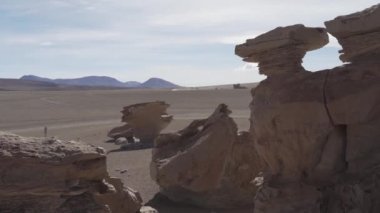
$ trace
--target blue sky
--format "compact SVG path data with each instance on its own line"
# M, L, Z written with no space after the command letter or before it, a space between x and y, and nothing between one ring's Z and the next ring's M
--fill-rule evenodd
M249 82L255 82L261 80L263 76L258 75L256 65L243 63L234 53L234 46L278 26L283 26L301 23L307 26L323 26L323 22L334 18L339 15L347 14L361 10L378 3L377 0L288 0L233 0L227 1L217 0L64 0L0 0L0 78L18 78L27 73L52 78L72 78L90 75L107 75L123 81L137 80L144 81L151 77L160 77L184 86L194 86ZM308 53L304 60L304 65L307 69L314 70L329 68L341 64L338 57L339 44L332 38L329 45L319 50Z

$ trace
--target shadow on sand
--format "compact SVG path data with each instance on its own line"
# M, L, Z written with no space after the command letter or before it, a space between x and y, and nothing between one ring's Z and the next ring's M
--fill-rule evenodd
M194 206L187 204L182 204L171 201L168 198L163 195L159 193L157 193L152 199L145 204L145 206L149 206L155 209L159 212L168 213L222 213L252 213L253 211L253 207L248 207L236 209L207 209Z
M138 150L149 149L153 148L153 142L151 143L147 143L138 142L134 143L128 143L122 144L121 143L120 148L111 150L107 152L107 154L115 152L132 151ZM111 143L114 141L108 140L110 141L105 141Z

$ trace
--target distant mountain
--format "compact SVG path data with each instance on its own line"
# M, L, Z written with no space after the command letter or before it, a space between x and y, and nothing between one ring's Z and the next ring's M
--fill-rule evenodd
M150 78L150 79L140 85L140 87L145 88L163 88L161 89L168 88L178 88L179 86L168 81L158 78Z
M127 87L140 87L141 83L136 81L128 81L124 83L126 86Z
M41 81L31 80L10 79L0 79L0 91L16 91L35 90L56 90L60 89L59 85L58 85L54 83Z
M125 87L125 84L113 78L105 76L89 76L80 78L72 79L55 79L54 82L58 84L74 85L81 86L96 86L115 87Z
M143 83L135 81L129 81L124 83L117 80L117 79L106 76L89 76L80 78L70 79L52 79L31 75L26 75L19 78L22 80L34 81L54 83L60 85L82 86L101 87L108 87L131 88L161 88L159 89L168 88L178 88L179 86L165 80L157 78L152 78Z
M56 79L42 78L37 76L29 75L25 75L27 76L23 76L19 79L26 80L39 81L50 82L51 82L62 85L84 86L94 86L115 87L126 87L124 83L117 80L113 78L105 76L89 76L80 78L70 79Z
M48 78L45 78L33 75L25 75L21 77L20 80L36 81L49 82L53 82L53 80Z

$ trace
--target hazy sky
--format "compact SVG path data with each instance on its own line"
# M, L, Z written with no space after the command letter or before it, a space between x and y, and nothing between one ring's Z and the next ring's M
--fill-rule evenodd
M277 27L302 23L308 26L324 26L323 22L342 15L358 11L378 3L378 0L261 0L105 0L0 0L0 78L17 78L27 73L52 78L71 78L92 75L107 75L123 81L135 80L144 81L151 77L160 77L184 86L191 86L260 81L263 77L258 75L256 65L243 63L240 58L234 55L234 46L260 34ZM339 46L333 38L330 44L322 49L308 53L304 61L305 67L311 70L323 69L339 65L338 54Z

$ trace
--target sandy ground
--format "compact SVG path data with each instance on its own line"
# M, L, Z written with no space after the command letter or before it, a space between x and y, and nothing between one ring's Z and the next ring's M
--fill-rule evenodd
M80 140L87 143L103 147L109 151L120 147L112 143L106 143L107 139L106 134L113 127L120 125L120 111L123 106L143 102L161 100L165 101L171 105L168 111L169 114L174 115L174 120L163 132L170 132L178 130L186 126L194 119L204 118L210 115L218 104L223 103L227 104L233 112L232 115L240 130L247 130L249 125L248 119L249 115L250 90L246 89L239 90L203 90L195 91L141 90L103 90L71 91L24 91L0 92L0 130L8 131L25 136L43 136L43 127L48 126L48 135L68 140L73 139ZM113 152L108 154L107 162L109 173L122 179L126 185L140 192L144 202L157 208L161 213L170 212L253 212L249 209L224 211L218 210L206 210L193 207L174 204L155 196L159 190L157 185L151 179L149 173L149 166L151 155L151 149L133 151ZM120 170L128 170L122 174Z

